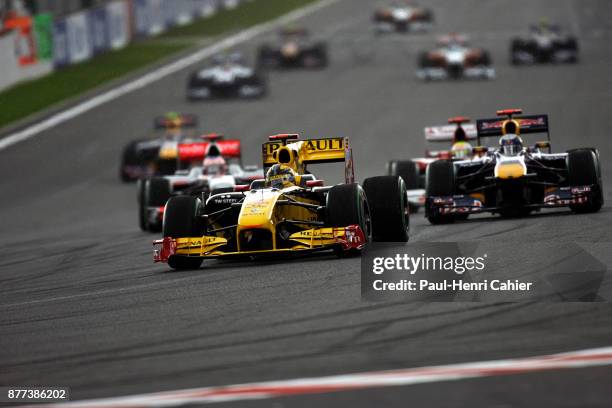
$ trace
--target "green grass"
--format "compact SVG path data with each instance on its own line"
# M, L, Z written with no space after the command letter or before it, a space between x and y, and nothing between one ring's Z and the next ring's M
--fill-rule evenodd
M208 18L199 20L187 26L177 27L158 37L134 43L121 50L102 54L89 61L62 69L44 77L16 85L0 93L0 128L58 103L77 96L85 92L184 50L196 44L197 38L218 36L249 27L272 19L299 7L315 2L317 0L255 0L232 10L224 10ZM185 37L185 41L166 41L170 39L180 39Z

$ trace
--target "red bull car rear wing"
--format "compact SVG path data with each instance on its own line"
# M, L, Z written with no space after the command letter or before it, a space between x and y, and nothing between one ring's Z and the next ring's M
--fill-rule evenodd
M516 116L509 119L491 118L493 119L479 119L476 124L477 132L478 144L480 144L480 139L486 137L498 137L503 135L502 129L505 123L510 120L518 122L521 134L541 133L545 133L550 141L548 115L542 114L544 115L530 115Z

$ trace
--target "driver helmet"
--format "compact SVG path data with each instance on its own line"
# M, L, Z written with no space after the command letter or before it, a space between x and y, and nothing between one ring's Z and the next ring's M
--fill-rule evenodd
M472 149L473 149L471 144L465 141L459 141L454 143L451 149L452 154L454 158L461 159L465 159L472 155Z
M519 154L523 149L523 143L521 138L516 134L510 134L505 135L501 137L500 142L500 146L502 154L506 156L515 156Z
M275 164L267 171L266 176L266 185L269 187L280 189L296 185L296 176L294 171L289 167L285 165L279 164Z
M179 113L175 112L169 112L165 114L166 124L167 129L170 130L176 129L180 129L180 128L182 124L181 116Z
M227 171L227 164L225 160L222 156L216 156L214 157L205 157L203 161L203 166L202 173L205 175L209 175L220 176L224 175Z

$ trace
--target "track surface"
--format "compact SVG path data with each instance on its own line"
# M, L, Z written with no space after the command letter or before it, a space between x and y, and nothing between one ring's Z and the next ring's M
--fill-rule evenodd
M200 114L205 129L243 138L247 162L257 163L260 144L268 134L293 130L308 137L351 136L359 178L380 174L387 159L420 155L424 148L421 129L456 114L489 115L499 108L520 106L529 112L550 114L555 151L582 146L598 146L603 158L612 157L610 133L612 47L612 4L608 1L431 1L438 21L434 33L457 31L470 33L475 44L491 49L499 79L489 82L419 83L413 76L417 52L434 44L435 34L374 38L368 25L372 6L369 0L344 0L304 20L305 24L331 41L333 66L322 72L284 72L271 74L272 96L260 102L218 102L190 105L183 101L187 70L108 104L1 153L0 248L0 384L70 385L76 398L102 397L192 387L527 356L611 345L612 335L612 307L610 303L372 303L360 301L359 259L338 260L326 255L286 262L236 264L212 262L199 271L173 273L151 263L151 236L137 231L135 187L117 182L117 161L124 142L147 134L152 116L170 109ZM283 399L287 406L366 406L412 402L427 406L464 406L466 399L474 406L609 406L612 369L598 368ZM511 254L516 246L528 242L533 252L552 243L580 243L594 252L607 266L612 265L612 212L608 203L599 214L576 216L560 213L517 220L478 220L447 226L429 226L419 213L412 218L412 241L476 241ZM575 66L512 68L507 63L509 37L544 14L579 32L584 62ZM530 267L530 258L515 252L509 271L519 274ZM603 174L607 203L612 202L612 166L604 159ZM342 170L325 168L317 175L334 182ZM547 254L551 264L563 261L563 254ZM232 406L269 406L271 402L251 402ZM261 37L241 48L251 53Z

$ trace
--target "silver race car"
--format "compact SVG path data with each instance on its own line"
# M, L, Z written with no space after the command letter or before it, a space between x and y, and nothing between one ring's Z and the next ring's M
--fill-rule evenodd
M433 13L430 9L420 6L409 1L397 1L386 7L378 8L374 13L373 19L377 33L404 32L422 32L431 29L434 17Z
M567 33L563 32L560 26L549 23L545 20L536 25L531 26L528 36L521 38L516 38L511 41L510 54L510 60L513 65L525 65L541 63L574 63L578 61L578 46L577 39L573 36Z
M200 100L216 98L260 98L266 95L268 89L266 76L258 70L252 67L247 66L244 60L240 54L232 54L230 55L221 55L214 58L211 66L206 67L195 72L189 78L187 90L187 98L190 100Z
M466 37L462 35L453 35L439 37L438 45L434 50L423 52L419 55L417 77L424 80L461 79L492 79L496 76L489 53L483 49L470 46Z

